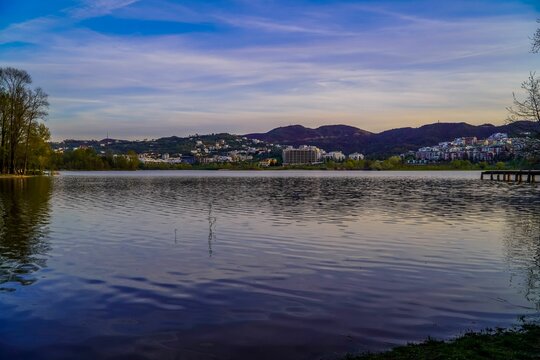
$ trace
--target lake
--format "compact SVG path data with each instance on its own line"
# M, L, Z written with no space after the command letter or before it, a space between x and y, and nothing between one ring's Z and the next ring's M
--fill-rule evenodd
M470 330L512 326L538 317L540 306L540 187L481 181L477 172L171 171L133 172L64 172L53 178L0 179L0 358L35 359L178 359L338 359L348 352L378 351L431 336L447 340Z

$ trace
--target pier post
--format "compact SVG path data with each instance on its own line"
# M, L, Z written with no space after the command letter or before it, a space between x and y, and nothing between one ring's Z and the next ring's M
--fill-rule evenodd
M488 174L491 181L501 181L510 183L511 182L520 184L526 181L528 183L536 183L536 175L540 175L540 171L536 170L503 170L499 171L481 171L481 180L485 180Z

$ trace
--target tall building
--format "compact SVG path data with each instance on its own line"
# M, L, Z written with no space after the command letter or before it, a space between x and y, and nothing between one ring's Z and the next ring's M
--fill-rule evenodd
M316 147L312 146L303 146L297 149L289 147L283 150L282 157L283 155L283 165L311 164L320 162L321 158L321 150Z

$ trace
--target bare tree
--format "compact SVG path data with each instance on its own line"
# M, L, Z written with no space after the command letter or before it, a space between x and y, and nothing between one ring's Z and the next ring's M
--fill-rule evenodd
M534 53L539 53L540 51L540 28L538 28L535 33L531 39L532 42L532 46L531 51ZM536 21L540 24L540 19Z
M506 108L509 113L507 120L510 123L514 123L522 130L523 134L527 135L524 141L523 153L525 157L534 162L538 162L540 158L540 78L536 77L536 72L530 72L528 79L521 84L521 88L524 93L522 97L517 96L513 92L513 105ZM540 29L539 27L531 38L532 43L531 52L536 53L540 53ZM540 19L536 21L540 23ZM522 122L517 124L515 122Z
M536 77L536 72L531 72L528 79L521 84L521 89L524 90L525 94L524 98L520 100L513 92L513 105L506 108L510 114L508 118L508 122L523 121L521 120L530 121L536 121L540 126L540 78Z

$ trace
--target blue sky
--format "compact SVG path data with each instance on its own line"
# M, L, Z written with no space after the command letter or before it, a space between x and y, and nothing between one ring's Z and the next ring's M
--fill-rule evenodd
M247 133L292 124L311 126L344 123L372 131L443 121L464 121L472 123L503 123L512 94L532 70L539 70L540 55L529 53L530 40L540 17L540 2L500 0L380 1L275 1L247 0L224 1L119 0L0 0L0 66L13 66L27 70L33 77L35 85L43 87L50 96L50 115L47 122L55 138L103 138L108 133L115 138L145 138L215 132Z

